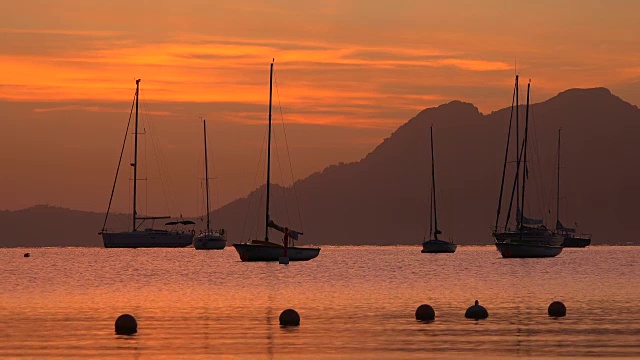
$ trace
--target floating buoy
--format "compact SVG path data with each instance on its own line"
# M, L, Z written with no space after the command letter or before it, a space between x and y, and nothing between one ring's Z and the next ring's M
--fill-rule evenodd
M24 257L26 258L30 257L30 253L26 252L28 253L24 253Z
M415 316L416 320L423 321L433 321L435 318L435 312L433 308L429 305L427 304L422 304L417 308L415 312Z
M558 301L554 301L549 305L548 310L548 315L552 317L562 317L566 316L566 307L562 302Z
M279 264L289 264L289 257L284 256L279 258Z
M479 305L479 301L475 299L475 304L467 309L465 313L465 318L479 320L481 319L485 319L489 316L488 312L483 306Z
M299 326L300 324L300 317L296 310L290 309L286 309L280 314L279 318L279 322L281 326Z
M115 333L119 335L134 335L137 331L137 322L133 316L128 314L124 314L119 316L116 320L115 325Z

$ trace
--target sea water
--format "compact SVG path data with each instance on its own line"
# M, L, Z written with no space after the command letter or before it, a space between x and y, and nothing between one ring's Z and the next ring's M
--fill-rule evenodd
M232 247L219 251L199 251L192 249L136 249L58 248L0 249L0 357L31 358L148 358L365 359L558 357L640 357L640 247L593 246L585 249L565 249L559 257L546 259L502 259L493 246L459 246L455 254L422 254L420 245L376 247L323 247L319 257L309 262L276 263L242 263ZM138 320L138 333L130 337L114 334L114 319L126 312ZM288 307L297 310L302 319L298 328L279 327L278 315ZM477 300L488 309L489 319L478 321L464 319L464 311ZM429 323L416 322L413 312L423 302L435 308L436 320ZM566 318L549 318L546 307L556 299L567 306Z

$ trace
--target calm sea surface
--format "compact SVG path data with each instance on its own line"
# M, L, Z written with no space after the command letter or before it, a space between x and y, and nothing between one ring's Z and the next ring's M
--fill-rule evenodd
M640 247L592 247L585 249L566 249L559 257L550 259L502 259L493 247L460 246L455 254L420 254L420 247L324 247L318 259L286 266L275 263L241 263L233 247L222 251L197 251L193 249L129 249L68 248L0 249L0 357L57 358L85 357L98 358L226 358L277 359L468 358L640 356ZM137 336L114 335L114 320L122 313L131 313L138 321ZM300 328L280 328L277 316L286 308L294 308L302 315ZM476 298L489 310L489 318L482 321L465 320L464 313ZM431 323L415 322L414 311L422 302L434 306L437 319ZM567 317L555 320L547 316L547 305L556 299L566 303ZM30 258L22 257L28 250Z

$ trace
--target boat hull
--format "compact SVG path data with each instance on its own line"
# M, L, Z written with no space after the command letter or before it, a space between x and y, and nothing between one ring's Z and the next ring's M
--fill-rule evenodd
M493 235L497 242L502 243L521 243L534 245L551 246L559 246L563 243L564 239L563 237L547 231L525 232L521 235L519 231L507 231L509 232L495 233Z
M150 231L138 231L126 232L102 233L103 243L105 248L177 248L186 247L192 244L193 234L188 232L182 232L160 231L152 230Z
M590 238L569 236L570 237L565 237L563 242L562 243L562 247L567 248L583 248L588 246L592 243Z
M204 234L196 236L193 240L193 247L197 250L220 250L224 249L227 245L227 239L222 235L215 233L211 234Z
M555 246L531 244L500 242L496 242L496 248L501 254L503 258L543 258L554 257L558 255L562 252L562 246Z
M246 262L261 261L279 261L280 257L284 257L284 247L276 244L272 245L256 244L242 243L244 244L233 244L240 257L241 260ZM289 258L289 261L307 261L316 258L319 254L321 248L301 247L288 247L286 256Z
M429 240L422 243L423 248L421 252L424 253L453 253L457 250L457 245L451 242L444 241L438 240Z

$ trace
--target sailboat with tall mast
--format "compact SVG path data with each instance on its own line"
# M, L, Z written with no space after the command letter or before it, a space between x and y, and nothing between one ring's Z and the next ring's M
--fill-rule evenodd
M437 217L436 196L435 170L434 157L433 130L433 125L430 128L431 164L432 182L431 190L430 213L429 240L425 240L422 244L423 248L421 252L424 253L453 253L457 250L457 245L451 241L449 241L438 239L438 235L442 234L438 227Z
M499 227L500 216L505 179L506 169L509 151L509 146L514 107L512 102L512 110L507 139L499 199L495 225L492 234L496 241L496 248L504 258L533 258L554 257L561 253L562 249L561 245L563 238L545 227L541 219L527 218L524 213L526 196L527 162L527 150L529 117L530 82L527 88L527 97L524 136L522 146L516 141L516 171L504 228ZM514 196L516 197L516 229L509 229L509 219ZM519 110L518 97L518 76L516 75L514 91L514 97L516 116L516 132L518 132L518 115ZM520 167L524 168L524 174L520 183L519 179ZM520 146L523 151L519 151Z
M133 175L132 222L130 231L113 232L106 228L108 218L114 194L121 162L124 151L129 128L128 124L112 189L108 207L102 229L99 233L103 239L104 248L131 248L184 247L188 246L192 243L193 233L189 231L163 230L153 229L153 222L156 220L169 219L171 216L139 216L137 212L137 182L141 179L138 179L138 146L139 124L139 107L140 79L136 79L135 104L134 147L134 159L131 165L133 168ZM195 224L191 221L173 221L165 224L177 226ZM152 221L151 227L140 230L146 221Z
M211 229L210 201L209 188L208 162L207 139L206 120L203 120L204 134L204 150L205 172L206 203L206 230L195 237L193 244L194 248L200 250L217 250L224 249L226 245L226 234L224 229L214 230Z
M237 243L233 244L242 261L306 261L316 258L319 254L321 248L315 247L304 247L290 246L289 242L297 241L303 233L293 230L286 226L281 226L275 223L270 217L270 201L271 143L273 79L273 75L274 61L270 65L269 103L268 126L267 165L266 188L265 229L264 240L253 240L247 243ZM283 233L283 240L281 244L270 241L269 234L269 228Z
M576 228L568 228L563 225L560 220L560 170L561 168L560 163L561 129L558 129L558 139L557 162L557 186L556 209L556 233L563 237L562 247L565 248L571 247L572 248L583 248L589 246L591 243L591 237L584 234L576 235Z

